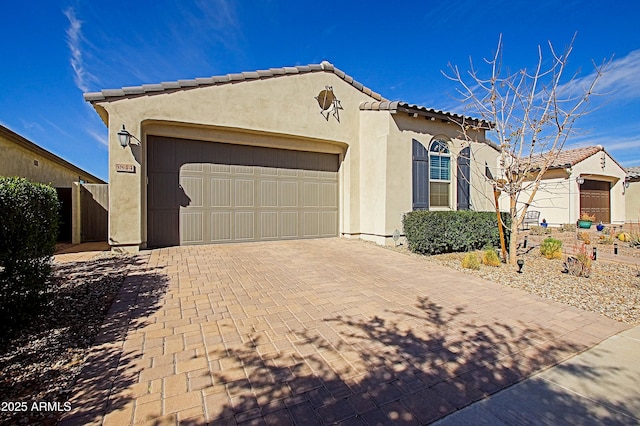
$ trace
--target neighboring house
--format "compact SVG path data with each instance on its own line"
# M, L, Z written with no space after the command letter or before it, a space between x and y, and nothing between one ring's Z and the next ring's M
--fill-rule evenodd
M625 191L624 186L626 171L605 150L601 145L582 148L562 150L544 175L539 188L529 208L530 211L540 211L540 220L545 219L550 225L571 224L576 223L582 211L595 216L596 223L600 221L604 223L621 224L625 222ZM519 197L520 204L527 199L529 193L525 189ZM534 168L542 158L532 160ZM508 206L504 199L502 207Z
M389 245L395 232L402 232L402 214L415 209L451 210L462 209L491 210L491 188L484 180L485 164L496 164L498 151L485 140L485 122L402 102L390 102L327 62L315 65L280 68L103 91L85 94L109 129L110 209L110 244L116 249L134 251L146 247L336 236L355 237ZM462 143L458 122L471 126L475 143ZM131 133L130 145L124 137L122 147L118 137Z
M640 167L626 168L627 175L626 178L627 181L625 187L625 202L626 210L625 221L628 223L633 223L637 224L640 223Z
M73 214L75 193L73 190L74 186L78 187L78 182L87 183L106 184L102 180L37 145L9 129L0 125L0 176L16 176L26 178L32 181L51 185L56 189L61 206L59 241L72 241L74 229L80 230L80 225L73 217L80 217Z

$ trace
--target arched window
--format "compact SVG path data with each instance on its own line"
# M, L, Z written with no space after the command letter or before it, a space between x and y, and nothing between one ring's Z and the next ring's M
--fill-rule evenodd
M451 156L446 142L436 138L431 144L429 150L429 201L430 207L450 207L451 162Z

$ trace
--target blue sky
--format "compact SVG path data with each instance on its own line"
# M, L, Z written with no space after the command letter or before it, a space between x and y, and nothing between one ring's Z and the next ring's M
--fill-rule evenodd
M640 2L615 0L605 4L598 1L448 1L386 2L240 0L178 1L41 1L9 2L3 5L4 20L0 30L0 52L4 62L0 70L0 123L54 153L104 179L108 179L107 129L93 109L82 97L82 92L286 66L303 65L327 60L388 99L405 101L437 109L459 111L454 84L441 75L449 62L467 69L469 56L477 63L495 50L499 34L503 34L505 64L514 69L535 65L538 45L550 42L562 50L578 32L569 66L571 71L589 76L595 63L614 56L611 70L602 81L601 91L607 93L603 105L577 123L583 132L568 143L573 146L602 144L624 167L640 166L640 32L637 21L640 14Z

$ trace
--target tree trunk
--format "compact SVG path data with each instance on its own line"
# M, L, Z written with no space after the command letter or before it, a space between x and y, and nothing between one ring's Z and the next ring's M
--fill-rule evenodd
M517 248L519 229L519 223L517 213L517 203L516 194L510 194L510 214L512 222L511 223L511 232L509 244L509 264L515 265L517 261Z
M517 249L519 229L518 222L516 219L512 219L511 230L509 245L509 264L515 265L517 261Z

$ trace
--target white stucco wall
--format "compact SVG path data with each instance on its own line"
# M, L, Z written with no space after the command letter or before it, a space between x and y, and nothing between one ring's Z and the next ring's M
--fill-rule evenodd
M625 199L625 221L628 223L634 223L636 224L640 222L640 181L629 182L629 188L626 189L624 197Z
M528 210L540 211L540 220L544 219L552 226L575 223L578 219L580 214L580 186L577 182L578 178L608 182L611 186L610 195L610 201L611 223L616 224L624 223L625 217L625 197L623 185L626 173L605 151L601 151L567 169L555 169L547 171ZM519 210L527 200L531 192L527 187L533 184L526 182L518 201ZM508 198L504 196L500 198L502 211L508 211ZM602 167L601 156L605 156L604 167Z

